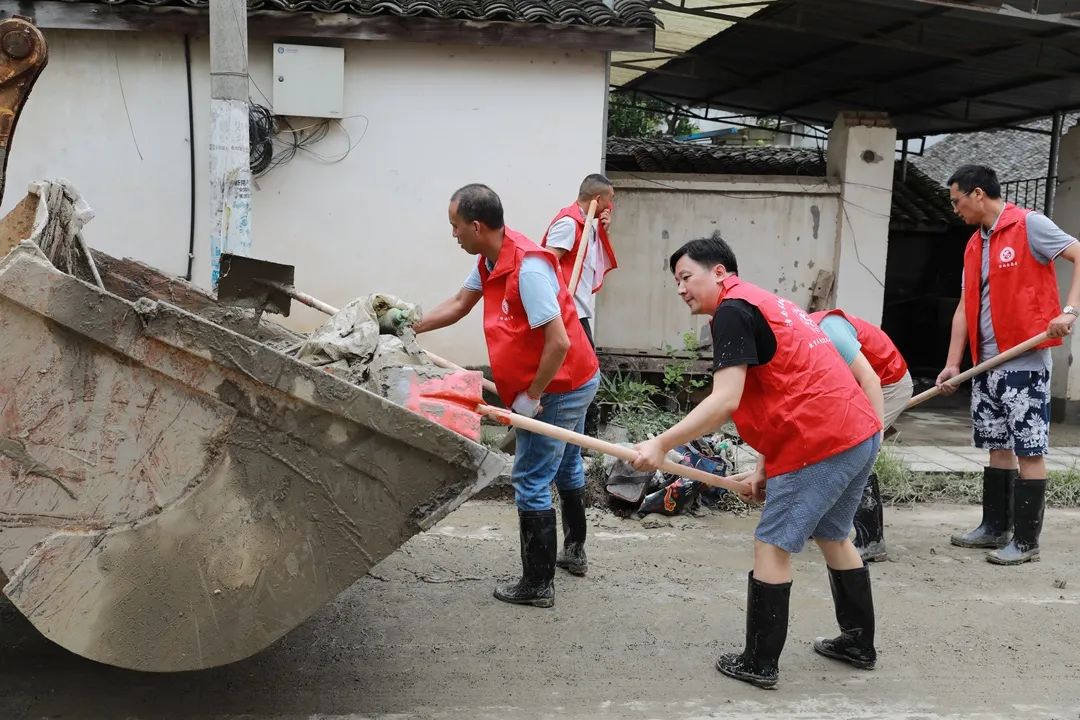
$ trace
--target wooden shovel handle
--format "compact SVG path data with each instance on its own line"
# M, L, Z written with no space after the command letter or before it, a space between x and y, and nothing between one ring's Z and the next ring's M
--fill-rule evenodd
M279 291L304 304L331 316L338 313L339 309L332 306L306 293L301 292L290 286L279 282L257 278L255 282Z
M991 369L1007 361L1033 349L1049 339L1048 333L1044 331L986 361L980 363L948 380L945 384L956 387L974 376ZM909 409L940 394L940 389L936 386L913 397L904 408Z
M572 298L574 296L580 277L585 257L588 251L588 234L593 230L592 223L596 213L597 207L597 200L594 198L590 203L580 241L579 241L573 269L571 277L568 282L568 289Z
M496 418L515 427L569 443L584 448L598 451L629 462L635 458L636 454L632 449L581 434L531 418L502 409L482 404L477 406L477 412ZM738 480L746 477L751 473L744 473L738 476L726 477L715 475L698 469L676 464L666 460L661 467L662 471L697 481L710 486L722 487L738 494L744 487Z

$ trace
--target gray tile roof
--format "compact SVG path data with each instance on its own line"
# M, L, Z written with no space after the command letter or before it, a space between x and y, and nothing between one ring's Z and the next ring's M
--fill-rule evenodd
M826 176L826 160L823 150L772 146L739 147L690 144L664 139L636 139L610 138L607 147L607 171L752 175L772 175L820 178ZM900 180L900 164L896 163L890 224L893 229L940 229L963 224L951 210L947 189L909 162L906 180Z
M927 148L922 157L913 158L914 163L937 182L944 184L955 170L963 164L972 163L987 165L995 169L1000 181L1004 182L1046 177L1047 173L1051 136L1016 130L1003 129L976 133L952 134ZM1050 118L1024 125L1028 127L1049 131L1051 127ZM1064 127L1066 131L1080 119L1080 114L1073 114L1066 117Z
M602 0L248 0L249 11L272 10L291 12L344 13L365 17L390 16L485 21L502 21L541 24L563 24L599 27L653 27L658 23L646 0L615 0L612 9ZM99 4L207 8L210 0L64 0L65 2Z

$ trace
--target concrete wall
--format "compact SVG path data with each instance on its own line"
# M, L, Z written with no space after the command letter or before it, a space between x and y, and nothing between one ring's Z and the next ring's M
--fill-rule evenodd
M1055 201L1053 220L1064 230L1075 237L1080 237L1080 125L1075 125L1062 139L1059 160L1059 184ZM1080 354L1080 344L1076 338L1080 333L1080 328L1074 328L1073 336L1068 337L1062 347L1054 349L1053 358L1054 366L1051 391L1054 399L1055 417L1060 419L1063 415L1074 422L1080 420L1080 365L1073 360ZM1069 288L1073 271L1073 264L1060 259L1056 262L1057 277L1063 305Z
M467 182L486 182L502 195L509 225L538 240L556 210L572 200L582 176L601 168L606 56L598 52L346 41L344 134L339 128L313 150L332 159L354 144L351 154L335 165L304 153L256 182L253 211L253 256L296 265L296 285L336 306L368 292L390 292L430 307L457 290L473 262L452 240L446 214L448 196ZM9 165L4 212L20 199L28 181L45 177L71 178L98 214L85 233L90 243L114 255L134 257L181 276L187 269L190 199L188 108L182 37L161 33L49 32L50 63L32 93L17 130ZM204 287L209 283L208 189L209 63L207 38L192 40L196 163L196 231L194 281ZM432 350L464 364L487 364L478 312L461 324L432 334L426 341ZM253 38L250 49L253 100L269 106L272 89L271 41ZM292 326L308 330L323 320L316 312L294 304Z
M828 147L828 176L840 179L842 191L838 222L840 228L835 297L836 305L880 326L882 315L888 250L896 132L885 113L871 112L840 112L830 131Z
M821 178L668 175L643 173L627 174L613 172L617 208L612 225L612 237L620 267L608 275L597 302L596 341L600 347L632 349L662 349L665 343L681 350L683 332L692 331L701 336L708 318L692 316L676 293L668 264L671 253L687 241L720 231L736 253L741 277L807 307L818 270L833 270L837 242L840 187Z

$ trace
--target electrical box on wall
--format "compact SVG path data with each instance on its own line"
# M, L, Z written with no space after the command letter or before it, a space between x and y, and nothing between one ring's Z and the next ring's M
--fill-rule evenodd
M275 43L273 47L273 110L275 115L285 115L326 118L341 118L343 114L344 48Z

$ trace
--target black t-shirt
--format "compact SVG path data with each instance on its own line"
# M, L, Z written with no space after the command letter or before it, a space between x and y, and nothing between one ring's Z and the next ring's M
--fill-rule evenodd
M766 320L757 307L741 299L724 300L714 313L711 323L711 330L713 341L713 370L742 365L754 366L767 364L776 353L776 338Z

